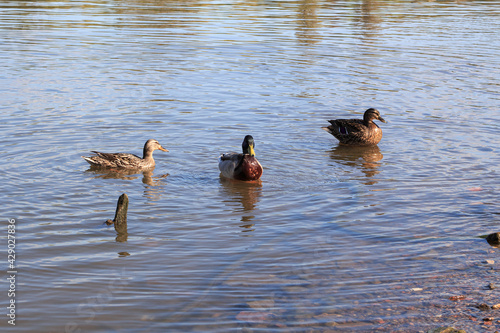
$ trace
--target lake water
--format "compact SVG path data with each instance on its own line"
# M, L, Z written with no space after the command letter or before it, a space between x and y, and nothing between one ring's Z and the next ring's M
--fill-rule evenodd
M2 262L2 331L36 332L421 332L447 325L473 332L500 330L500 310L480 310L474 305L500 303L498 289L487 288L490 283L500 286L499 251L479 236L500 230L499 202L500 4L496 1L233 1L84 0L78 1L3 1L0 5L1 172ZM368 107L376 107L389 123L380 125L385 135L377 147L352 149L339 146L335 138L321 129L332 118L360 118ZM155 151L156 169L148 174L95 173L81 157L93 150L141 154L145 140L155 137L169 152ZM228 181L219 177L217 158L222 152L240 151L243 137L249 133L256 139L256 155L265 169L261 181L252 183ZM114 216L117 199L123 192L129 196L128 237L120 237L102 222ZM7 253L9 224L16 225L15 297L7 296L9 271ZM9 301L15 300L15 327L8 323Z

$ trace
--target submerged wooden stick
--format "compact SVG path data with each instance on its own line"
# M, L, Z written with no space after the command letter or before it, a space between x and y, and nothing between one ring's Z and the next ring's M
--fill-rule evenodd
M117 225L126 224L127 222L127 214L129 201L128 197L124 192L119 198L118 200L117 207L115 214L114 223L115 221L115 228Z
M114 219L112 220L108 220L105 222L109 225L114 223L115 229L116 231L120 233L126 232L127 228L127 217L128 205L129 201L128 197L124 192L119 198L117 204L117 206Z
M486 236L486 238L487 242L491 245L495 245L496 246L500 245L500 232L495 232L497 233L492 233Z

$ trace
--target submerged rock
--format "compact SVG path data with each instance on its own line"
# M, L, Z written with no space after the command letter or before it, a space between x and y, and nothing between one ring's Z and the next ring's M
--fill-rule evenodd
M236 317L237 320L252 323L262 323L267 321L273 318L275 316L272 313L263 311L241 311Z
M486 311L490 309L490 306L489 305L485 303L480 303L482 304L478 304L474 306L480 310L485 311Z
M433 329L428 331L427 333L466 333L466 331L453 328L454 327L438 327L440 328Z
M266 300L248 302L247 305L251 308L259 310L266 310L271 309L274 305L274 300L270 299Z

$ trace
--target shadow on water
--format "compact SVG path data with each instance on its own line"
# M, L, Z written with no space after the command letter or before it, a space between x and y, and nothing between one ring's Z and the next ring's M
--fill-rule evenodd
M330 150L330 158L337 163L352 167L361 167L361 170L367 178L371 178L381 172L378 169L381 164L380 161L384 158L378 146L358 147L339 145ZM364 184L371 185L378 183L375 179L370 179Z
M228 178L220 177L220 181L223 192L229 199L228 204L234 207L234 213L238 214L242 212L241 221L243 224L239 226L243 228L242 232L254 231L252 220L256 217L251 213L256 207L262 193L262 184L261 180L248 182L240 181L236 181ZM233 205L233 203L237 203L237 205Z

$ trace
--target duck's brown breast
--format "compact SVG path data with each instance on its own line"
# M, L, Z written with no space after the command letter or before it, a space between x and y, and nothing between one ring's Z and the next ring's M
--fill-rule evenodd
M256 158L252 156L245 156L235 171L234 176L235 179L248 181L251 180L258 180L261 176L263 172L263 168Z

